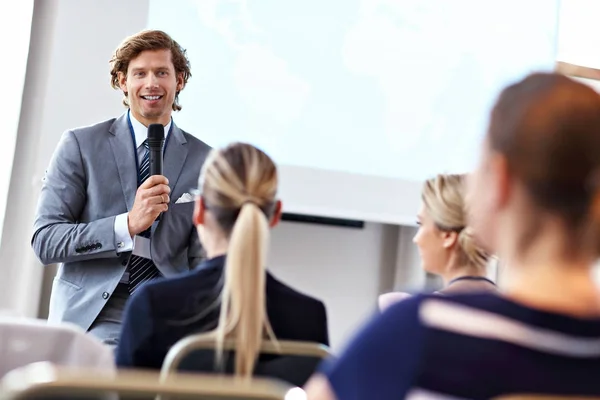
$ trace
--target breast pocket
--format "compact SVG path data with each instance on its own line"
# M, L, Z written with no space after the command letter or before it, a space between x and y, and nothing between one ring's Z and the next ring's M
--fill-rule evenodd
M169 205L169 209L166 214L172 214L174 218L187 218L187 220L191 222L195 203L194 200L190 202L174 204Z
M172 250L180 250L188 246L189 236L193 228L193 218L194 202L189 202L187 203L173 204L169 206L169 210L162 215L158 232L161 240L169 243Z
M163 267L161 270L164 274L169 269L176 272L181 272L189 270L188 253L191 235L195 229L192 219L194 202L190 202L171 205L168 211L164 213L157 229L152 238L152 247L151 251L153 260Z
M187 235L189 235L190 231L193 226L193 220L194 202L189 202L185 203L176 204L172 205L167 213L170 213L169 224L169 231L175 233L175 232Z

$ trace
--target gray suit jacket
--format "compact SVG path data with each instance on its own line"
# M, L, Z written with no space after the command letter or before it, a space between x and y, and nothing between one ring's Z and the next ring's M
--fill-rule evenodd
M45 176L35 218L32 246L37 256L44 265L60 263L58 273L53 282L49 315L49 322L69 321L87 330L103 308L124 273L130 252L118 253L114 229L115 216L131 210L137 189L137 170L132 139L125 112L121 117L82 128L66 131L59 142ZM168 277L190 270L200 262L201 248L192 220L194 202L174 204L181 195L196 187L201 167L210 149L206 144L173 125L164 154L164 174L169 180L171 203L168 210L152 228L151 247L152 259L164 276Z

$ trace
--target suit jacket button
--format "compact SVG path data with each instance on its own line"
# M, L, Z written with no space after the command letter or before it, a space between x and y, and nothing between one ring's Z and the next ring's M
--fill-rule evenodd
M108 300L109 294L108 292L107 292L103 292L102 297L102 298L106 300L107 298Z

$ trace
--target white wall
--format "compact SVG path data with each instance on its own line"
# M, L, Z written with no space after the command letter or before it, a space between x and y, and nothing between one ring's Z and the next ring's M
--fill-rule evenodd
M99 2L80 2L76 0L44 0L35 2L29 55L18 134L0 251L0 258L3 263L3 278L0 284L0 306L24 315L36 315L39 305L42 270L30 247L34 212L43 175L54 148L64 130L108 118L122 111L119 94L109 87L108 61L113 50L124 37L135 32L145 25L147 11L143 7L146 2L119 2L114 0Z
M600 92L600 81L597 81L589 79L581 78L573 78L590 86L595 90L599 92Z
M2 107L2 118L4 125L2 139L2 146L3 154L0 160L0 187L5 188L9 187L14 162L15 150L25 79L34 0L23 0L12 4L10 11L7 7L0 14L0 37L6 38L11 36L12 40L4 41L5 46L4 53L10 55L10 62L0 63L0 76L11 77L4 82L3 92L9 93L14 100L3 102ZM0 227L4 222L4 217L8 200L8 191L2 191L0 195Z
M375 310L377 295L394 287L394 272L396 264L396 250L398 246L398 227L389 225L375 224L366 224L364 229L339 228L298 223L284 223L274 230L270 262L271 270L276 276L293 285L299 290L315 295L325 301L327 307L332 343L335 347L343 342L351 332Z
M0 307L27 315L46 314L50 283L54 269L40 266L30 247L31 229L42 176L60 136L65 129L93 123L119 114L123 111L120 94L109 87L108 60L113 50L123 38L146 27L147 0L87 2L76 0L36 0L31 45L14 165L12 173L3 239L0 248L0 257L3 261L3 279L0 283ZM424 275L418 269L418 257L410 241L415 229L379 224L366 224L365 229L341 228L295 223L283 223L274 231L270 261L271 269L275 275L300 290L321 298L326 302L330 323L330 333L334 349L338 348L359 323L374 310L378 294L396 287L403 281L416 288L424 283ZM396 265L402 265L400 273L396 275Z
M559 34L557 50L557 59L563 61L578 65L594 68L600 68L600 53L596 50L600 44L600 37L598 34L598 15L600 12L600 3L596 0L561 0L560 5L559 28Z

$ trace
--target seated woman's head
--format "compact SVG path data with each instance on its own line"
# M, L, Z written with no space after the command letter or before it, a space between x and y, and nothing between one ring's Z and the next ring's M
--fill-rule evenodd
M223 285L221 296L221 313L216 330L210 333L216 336L219 354L222 350L223 340L228 337L236 338L236 373L247 376L252 373L262 339L267 335L274 337L266 312L266 263L269 240L269 229L279 221L282 204L276 199L277 187L277 169L270 157L252 145L241 143L234 143L222 149L213 150L203 166L199 181L200 195L197 201L193 217L202 243L209 258L226 255Z
M438 175L437 177L427 180L424 184L421 196L421 207L417 217L419 229L412 241L418 246L424 270L431 273L442 276L446 281L463 275L476 276L484 276L488 257L486 253L475 241L466 222L465 195L465 175Z
M598 221L600 214L600 199L598 192L600 185L600 96L592 89L567 77L555 74L535 73L503 90L493 108L480 162L469 183L470 222L479 241L499 255L507 266L520 264L551 265L565 261L587 264L598 257Z
M251 228L259 234L263 245L267 244L266 236L269 228L278 223L281 213L281 204L276 197L278 183L277 168L269 156L254 146L244 143L233 143L224 148L213 150L204 164L199 179L200 197L197 201L194 216L194 222L198 228L201 241L210 258L222 254L235 245L247 245L248 235L244 232Z

